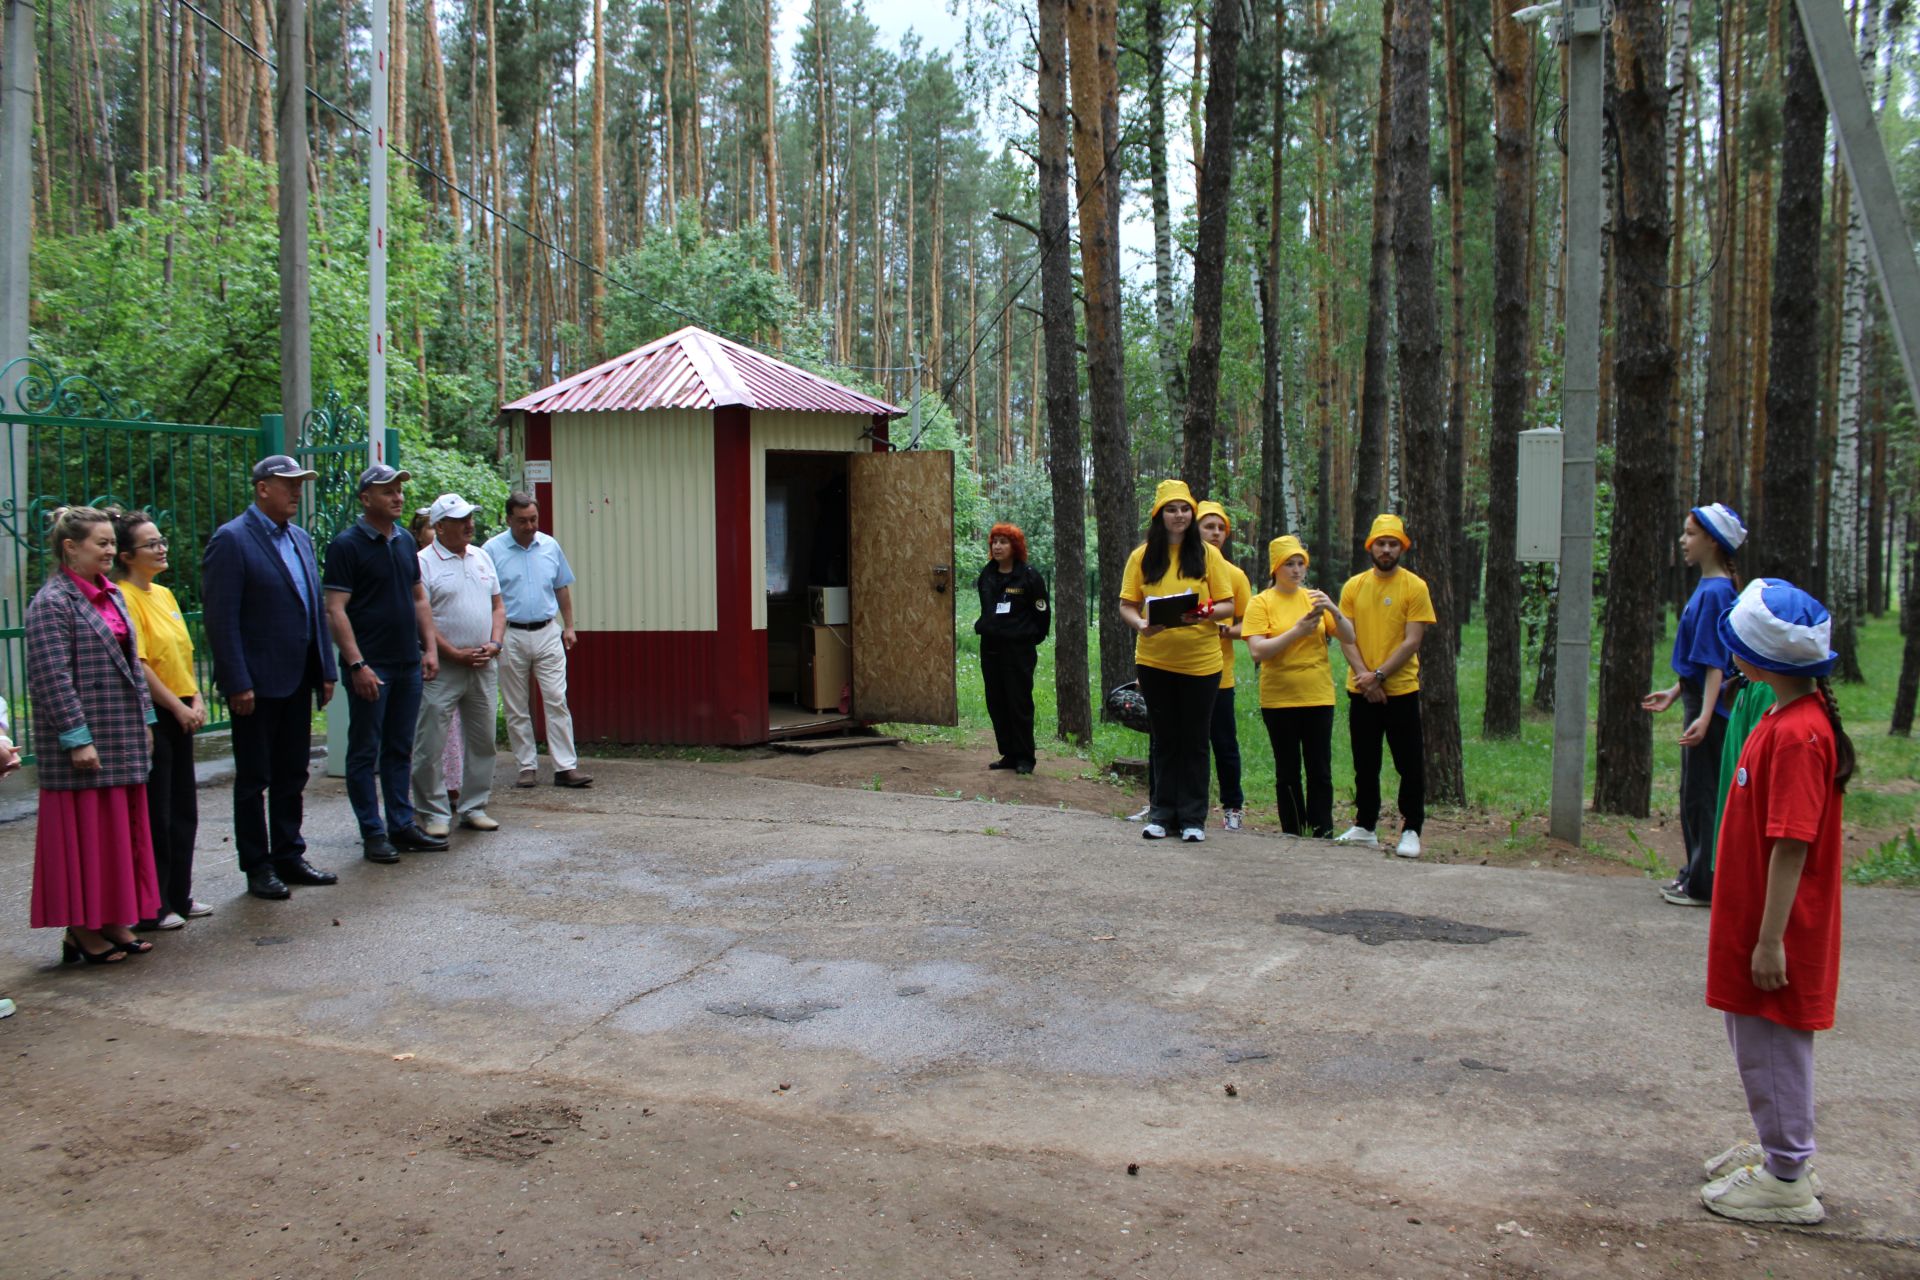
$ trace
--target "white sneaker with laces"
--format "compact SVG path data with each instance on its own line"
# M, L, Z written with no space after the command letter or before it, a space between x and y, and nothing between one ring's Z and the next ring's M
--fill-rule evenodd
M1143 823L1147 821L1151 815L1151 805L1148 804L1132 814L1128 815L1127 820L1131 822L1139 822Z
M1740 1221L1813 1225L1824 1221L1825 1211L1812 1186L1810 1176L1790 1182L1782 1181L1758 1166L1746 1165L1703 1187L1700 1194L1704 1205L1714 1213Z
M500 825L497 820L492 819L484 810L475 810L462 815L461 825L470 829L481 831L497 831Z
M1743 1142L1734 1145L1704 1163L1705 1178L1709 1182L1715 1182L1726 1177L1742 1167L1763 1165L1765 1158L1764 1149L1756 1142ZM1823 1184L1818 1174L1809 1168L1806 1178L1815 1196L1823 1194Z
M163 914L156 922L156 929L166 931L177 930L185 927L186 921L179 913L170 911Z
M188 918L201 918L212 915L215 908L194 898L191 902L186 914Z
M1181 833L1181 839L1186 842L1203 842L1206 838L1204 827L1189 827L1183 829Z
M1410 831L1403 831L1395 849L1395 854L1401 858L1415 859L1420 858L1422 851L1421 841L1418 832Z
M1223 810L1223 829L1232 832L1241 830L1243 823L1243 810L1235 808Z
M1165 827L1156 823L1147 823L1142 828L1141 832L1143 839L1156 840L1165 838L1168 834Z
M1335 838L1335 843L1373 847L1378 847L1379 841L1375 832L1355 825Z

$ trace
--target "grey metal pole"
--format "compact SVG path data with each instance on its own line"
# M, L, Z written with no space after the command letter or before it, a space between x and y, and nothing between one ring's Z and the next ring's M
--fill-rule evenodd
M1887 156L1842 6L1837 0L1796 0L1796 6L1837 135L1866 231L1869 249L1875 262L1885 304L1911 394L1920 403L1920 273Z
M296 441L312 404L310 290L308 247L308 137L306 119L305 42L306 0L278 0L277 113L279 134L278 181L281 410L288 428Z
M1556 838L1579 844L1583 817L1592 613L1592 573L1595 530L1595 466L1600 340L1600 261L1603 29L1599 0L1567 0L1562 36L1569 45L1568 135L1566 349L1563 382L1563 456L1560 575L1550 833Z

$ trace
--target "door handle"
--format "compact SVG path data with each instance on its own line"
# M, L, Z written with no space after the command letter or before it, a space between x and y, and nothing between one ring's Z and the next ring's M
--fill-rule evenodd
M943 594L947 591L951 571L950 567L946 565L935 565L931 567L932 585L935 592Z

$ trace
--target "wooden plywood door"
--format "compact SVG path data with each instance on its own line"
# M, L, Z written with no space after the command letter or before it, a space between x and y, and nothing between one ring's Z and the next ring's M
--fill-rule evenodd
M955 726L958 720L955 675L955 600L957 581L953 556L953 454L945 451L909 451L849 455L850 596L854 715L869 720Z

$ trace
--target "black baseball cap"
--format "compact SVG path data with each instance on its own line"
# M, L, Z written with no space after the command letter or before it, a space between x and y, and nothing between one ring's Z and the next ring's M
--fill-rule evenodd
M375 463L364 470L359 477L358 492L363 492L369 487L387 484L396 481L405 481L411 478L410 473L404 470L399 470L385 463Z
M281 453L264 458L254 464L250 475L255 482L274 477L304 480L315 479L318 473L311 469L303 467L295 458Z

